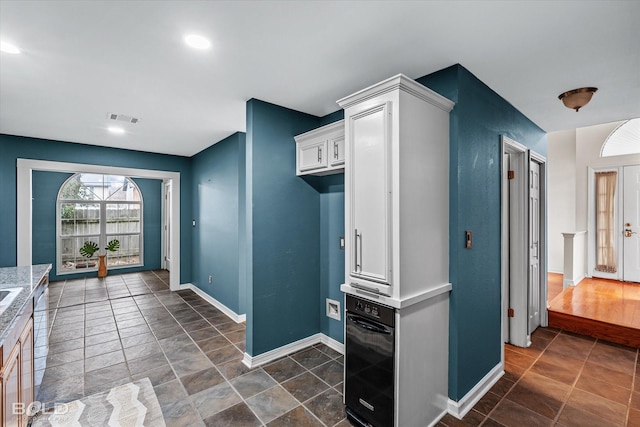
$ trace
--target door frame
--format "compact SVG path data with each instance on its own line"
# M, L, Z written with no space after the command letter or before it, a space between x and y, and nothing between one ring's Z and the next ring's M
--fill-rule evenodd
M541 306L540 311L540 326L544 327L548 326L548 312L547 308L548 302L548 283L547 260L547 253L548 249L547 244L547 180L546 175L547 171L546 158L538 153L529 149L529 156L530 160L539 164L540 168L540 180L539 184L540 188L540 210L541 210L539 227L540 231L539 242L540 258L539 262L540 266L540 302Z
M594 277L622 281L623 279L624 260L623 255L623 242L620 236L622 231L620 227L623 222L623 178L623 167L633 165L619 165L621 166L599 167L588 167L588 192L587 199L588 203L587 216L587 277L591 278ZM617 174L615 201L616 218L614 234L616 239L617 262L619 267L616 273L612 273L600 272L595 270L596 262L596 229L595 176L596 172L608 172L616 170Z
M172 223L171 222L171 215L170 208L173 202L172 181L165 179L162 186L162 231L161 235L162 257L162 263L163 268L170 271L171 269L171 253L170 236Z
M501 201L502 222L501 251L502 264L501 268L502 312L501 318L502 324L502 343L509 342L517 346L526 347L530 346L530 337L528 333L528 261L528 152L527 147L503 135L501 139L502 146ZM504 154L511 154L511 165L506 165L504 159ZM513 180L508 179L508 170L514 171L515 176ZM508 317L509 309L513 309L518 316ZM525 284L524 288L520 286L514 286L515 283ZM507 193L508 185L512 189ZM500 346L504 353L504 345Z
M502 134L501 139L501 213L502 217L501 240L501 301L502 313L501 317L502 343L507 342L520 347L527 347L531 345L531 338L529 332L529 202L529 162L533 161L540 164L540 290L540 326L548 326L547 295L547 206L546 175L546 158ZM505 154L511 154L511 169L516 174L513 180L508 179L508 166L505 160ZM510 307L516 315L509 318L508 314ZM504 362L504 346L502 345L502 358ZM511 184L510 194L507 190Z
M170 290L180 290L180 172L108 166L18 158L16 162L16 175L17 197L16 203L17 215L17 222L16 226L17 236L16 249L18 266L28 266L32 264L32 171L47 171L77 173L97 173L130 176L134 178L165 179L172 182L171 220L172 224L170 237L173 250L170 273Z

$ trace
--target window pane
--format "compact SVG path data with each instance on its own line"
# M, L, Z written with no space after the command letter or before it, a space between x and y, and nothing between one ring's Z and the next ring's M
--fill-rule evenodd
M120 176L105 176L105 182L109 182L109 194L107 198L111 201L132 201L139 202L141 199L137 186L128 178Z
M120 233L140 233L140 205L138 204L125 203L119 204L110 204L112 203L106 205L107 217L107 233L113 234Z
M97 252L90 258L86 258L80 253L80 249L84 244L85 241L92 241L97 243L99 240L99 236L84 237L71 237L61 238L59 250L61 254L61 271L76 271L80 270L93 269L97 268L98 253Z
M136 265L141 264L140 253L140 235L108 235L107 238L108 241L115 239L119 240L120 244L119 249L114 252L108 252L107 257L107 266L113 266Z
M100 209L99 204L75 203L62 203L60 209L61 219L61 227L60 232L63 236L95 234L99 233Z

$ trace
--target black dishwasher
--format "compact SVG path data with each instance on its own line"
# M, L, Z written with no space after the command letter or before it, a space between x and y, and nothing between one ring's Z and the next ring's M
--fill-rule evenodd
M394 413L394 382L395 310L390 307L346 294L346 328L345 351L345 397L346 411L349 419L363 426L386 427L393 427Z

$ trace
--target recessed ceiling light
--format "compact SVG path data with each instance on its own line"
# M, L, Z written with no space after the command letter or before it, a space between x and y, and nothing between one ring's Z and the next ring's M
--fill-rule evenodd
M204 37L199 35L193 34L189 34L184 37L184 40L187 45L193 48L203 50L208 49L211 45L210 41Z
M125 130L124 129L120 127L110 126L109 128L108 126L108 131L115 134L124 134L125 132Z
M16 46L10 43L4 41L0 41L0 51L11 54L17 54L21 53L21 50Z

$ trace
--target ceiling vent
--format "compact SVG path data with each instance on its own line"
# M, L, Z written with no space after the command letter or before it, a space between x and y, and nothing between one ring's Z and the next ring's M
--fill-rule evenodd
M141 119L121 114L109 113L107 113L107 118L111 120L125 122L133 124L139 123Z

